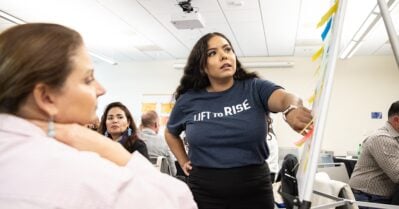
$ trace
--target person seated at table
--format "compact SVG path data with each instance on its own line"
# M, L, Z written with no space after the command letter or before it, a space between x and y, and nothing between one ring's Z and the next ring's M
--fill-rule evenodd
M356 200L363 201L389 204L395 191L395 187L399 182L399 101L392 103L388 111L388 121L381 127L363 141L361 154L355 167L351 177L349 183L354 193Z
M139 131L138 136L144 141L147 146L149 156L155 158L159 156L162 156L166 158L168 163L171 175L176 176L176 169L174 157L170 151L168 146L163 136L159 134L160 125L158 113L152 110L144 113L141 117L141 131Z

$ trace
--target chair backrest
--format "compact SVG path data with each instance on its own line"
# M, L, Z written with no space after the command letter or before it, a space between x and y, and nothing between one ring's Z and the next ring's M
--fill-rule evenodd
M294 200L298 194L298 186L297 182L296 175L298 168L298 160L296 156L292 154L287 154L284 158L282 165L277 178L277 181L281 180L281 185L280 192L282 196L285 206L286 209L290 209L294 208Z
M298 148L294 147L279 147L278 154L279 154L278 159L279 168L281 168L283 162L286 155L291 154L298 158L299 158L299 153Z
M346 167L344 163L327 163L323 164L318 164L317 172L323 172L327 173L330 178L330 179L347 183L349 182L349 176L347 172Z
M338 203L336 198L341 198L345 199L345 202L341 202L342 206L336 208L346 209L358 209L357 204L351 202L356 200L349 185L343 182L330 179L327 173L323 172L319 172L315 174L314 185L313 189L314 193L311 199L312 207L315 207L335 202ZM315 193L316 191L321 193L327 195L334 197L335 198L331 198Z
M159 157L150 157L150 162L161 172L170 175L172 175L171 170L169 166L169 164L166 158L167 157L161 156L157 156Z

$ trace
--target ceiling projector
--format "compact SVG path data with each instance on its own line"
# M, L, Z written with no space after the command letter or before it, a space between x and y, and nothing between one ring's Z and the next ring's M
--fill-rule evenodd
M203 28L205 25L203 20L201 16L198 12L192 12L186 13L188 12L184 12L182 13L177 13L172 15L171 19L171 23L178 29L194 29Z

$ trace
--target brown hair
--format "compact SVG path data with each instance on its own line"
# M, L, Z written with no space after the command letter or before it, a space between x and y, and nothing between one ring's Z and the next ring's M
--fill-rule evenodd
M0 112L15 114L27 97L33 90L35 85L40 82L44 83L55 89L61 89L72 70L72 64L71 57L74 56L77 50L83 43L83 41L79 33L71 29L57 24L35 23L29 23L12 27L0 34Z

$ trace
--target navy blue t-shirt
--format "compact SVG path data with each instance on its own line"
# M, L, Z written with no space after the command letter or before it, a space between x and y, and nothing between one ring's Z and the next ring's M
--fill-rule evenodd
M189 91L180 96L175 105L169 119L167 126L170 133L177 136L184 130L189 144L189 151L188 155L193 165L198 166L214 168L229 168L263 164L269 153L265 139L266 137L266 125L265 114L269 112L267 102L271 94L277 89L282 88L269 81L258 79L249 79L240 81L235 80L234 84L230 89L220 92L208 92L204 89L199 91Z

